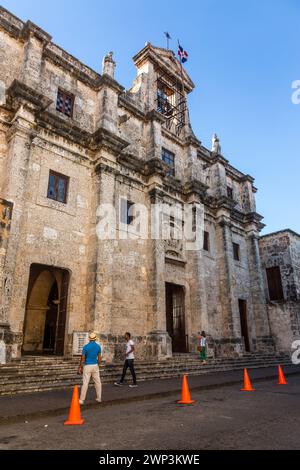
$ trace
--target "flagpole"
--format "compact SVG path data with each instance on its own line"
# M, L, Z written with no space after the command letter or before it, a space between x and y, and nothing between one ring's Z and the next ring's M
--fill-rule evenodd
M182 104L183 112L185 109L185 94L184 83L183 70L182 57L180 54L180 61L181 77L182 95ZM178 39L178 45L180 51L180 43ZM184 124L185 122L185 114L184 116Z

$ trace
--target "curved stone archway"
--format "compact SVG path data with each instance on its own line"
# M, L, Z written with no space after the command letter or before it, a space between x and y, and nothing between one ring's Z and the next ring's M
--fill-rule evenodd
M61 297L63 280L68 272L61 269L35 264L31 266L29 282L24 326L23 345L22 349L23 353L32 354L63 354L64 332L66 312L66 306L61 304ZM58 335L58 329L63 337L59 338L60 346L60 351L57 351ZM63 332L61 326L61 325L63 325Z

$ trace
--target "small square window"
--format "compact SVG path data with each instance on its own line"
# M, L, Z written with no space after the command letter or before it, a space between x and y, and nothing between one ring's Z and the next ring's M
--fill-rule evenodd
M208 252L210 251L210 247L209 232L205 231L204 232L203 249Z
M59 89L57 95L56 110L68 116L68 117L72 117L73 113L74 101L74 96Z
M163 162L167 164L170 169L167 172L167 176L175 176L175 154L163 148L161 157Z
M233 254L234 260L239 261L240 261L240 245L236 243L233 243Z
M121 223L127 225L131 225L133 222L135 217L133 212L134 210L134 203L125 199L121 199L120 215L120 219Z
M51 170L50 169L49 176L47 196L50 199L66 204L67 200L67 196L69 181L69 177L66 176L55 172Z

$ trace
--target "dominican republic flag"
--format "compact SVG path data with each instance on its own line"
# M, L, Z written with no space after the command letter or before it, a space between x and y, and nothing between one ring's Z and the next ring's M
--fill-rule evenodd
M188 54L183 48L178 41L178 55L180 59L181 63L183 63L187 62L188 58Z

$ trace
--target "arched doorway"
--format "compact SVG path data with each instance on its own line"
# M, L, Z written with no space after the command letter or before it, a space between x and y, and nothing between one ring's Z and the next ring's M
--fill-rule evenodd
M67 300L69 280L69 272L62 269L43 265L33 264L30 269L30 273L27 298L22 351L26 354L49 354L64 355L64 350L65 331L67 310Z

